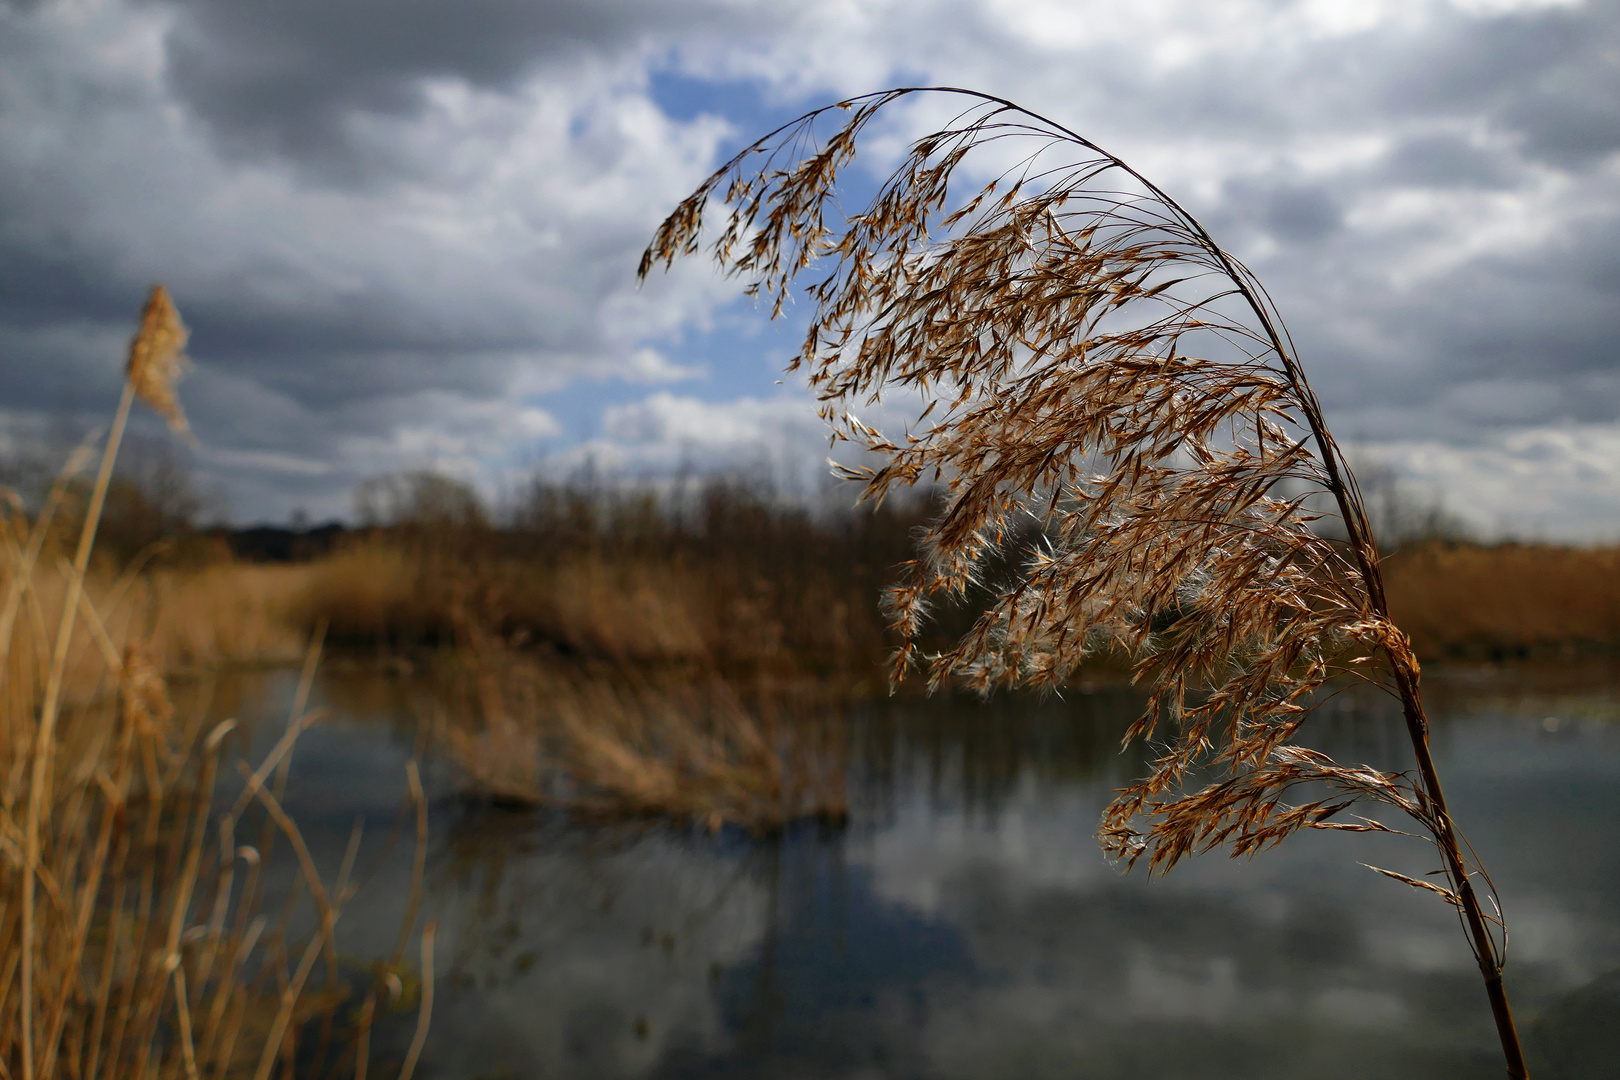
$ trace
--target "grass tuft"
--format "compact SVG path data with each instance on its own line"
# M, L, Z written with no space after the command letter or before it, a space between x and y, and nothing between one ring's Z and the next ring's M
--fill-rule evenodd
M539 661L485 639L458 656L449 702L439 724L444 744L475 790L506 804L558 805L588 817L660 816L717 828L730 824L758 834L772 833L799 819L843 822L848 812L845 777L850 747L839 704L800 685L774 685L766 680L743 686L711 674L650 676L621 665L565 668Z

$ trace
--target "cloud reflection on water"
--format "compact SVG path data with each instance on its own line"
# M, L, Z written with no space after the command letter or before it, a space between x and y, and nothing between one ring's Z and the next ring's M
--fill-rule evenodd
M1252 861L1200 858L1161 879L1117 873L1091 840L1101 806L1134 765L1113 752L1133 705L1127 694L1103 693L1047 703L905 703L872 708L857 739L856 815L847 831L804 828L772 843L651 825L583 828L545 814L516 814L443 794L435 803L430 905L441 926L442 997L424 1065L432 1077L1033 1077L1466 1077L1498 1069L1488 1013L1466 947L1448 908L1364 870L1358 861L1423 873L1422 845L1379 836L1301 835ZM1567 685L1536 684L1540 676L1435 683L1436 743L1454 807L1499 884L1514 932L1509 981L1544 1077L1575 1076L1615 1035L1589 1019L1620 1000L1620 942L1620 848L1611 831L1620 810L1620 717L1608 672L1586 672ZM348 713L299 755L320 776L401 761L411 740L400 734L379 749L377 721L403 698L342 692L334 679L328 693ZM1403 735L1377 707L1354 701L1323 718L1325 747L1343 760L1398 761ZM318 823L313 846L342 847L337 813L328 843ZM348 790L359 798L387 786L355 776ZM342 802L330 786L306 808Z

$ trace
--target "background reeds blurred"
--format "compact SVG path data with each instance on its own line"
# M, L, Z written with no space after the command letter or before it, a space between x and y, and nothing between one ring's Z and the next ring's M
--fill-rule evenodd
M663 817L716 829L729 824L763 835L808 818L840 825L847 816L846 776L850 744L842 699L816 683L726 679L715 675L643 673L628 665L557 665L485 640L460 653L451 671L439 718L441 742L469 779L471 790L510 805L558 805L590 818Z
M97 542L120 555L93 558L85 582L115 649L137 635L164 672L193 671L220 664L295 662L312 630L324 621L339 657L407 659L459 646L471 631L493 636L506 645L564 662L620 661L730 674L772 673L823 677L862 694L883 692L881 665L890 645L877 594L912 552L912 536L932 512L926 500L873 513L811 509L781 497L766 484L717 479L688 485L536 483L508 505L490 507L469 487L447 477L417 473L377 480L359 493L362 525L300 529L206 529L180 516L151 534L153 496L131 478L121 496L132 526L110 521ZM1424 660L1487 661L1602 654L1620 648L1620 547L1469 541L1445 515L1418 519L1386 561L1391 603ZM68 503L42 545L33 580L42 613L59 607L68 541L78 526ZM31 650L44 624L23 611L15 631ZM941 644L965 621L948 619L937 631ZM441 501L462 509L444 514Z
M275 592L290 599L280 609L300 633L327 619L334 641L367 649L408 650L454 644L474 625L518 646L561 659L630 661L736 672L770 671L833 678L865 692L883 692L881 665L891 644L876 597L901 563L913 556L913 535L933 511L926 500L877 512L816 512L779 500L768 487L715 481L684 500L650 486L580 488L536 484L522 509L484 510L468 524L428 527L408 514L342 533L330 553L307 562L302 580L289 575ZM1598 654L1620 649L1620 548L1461 540L1454 521L1436 513L1418 522L1386 558L1390 602L1424 660L1490 661ZM966 623L947 615L934 632L942 644Z
M1620 648L1620 549L1609 547L1586 548L1512 543L1488 545L1438 540L1407 545L1386 562L1392 609L1424 658L1466 661L1493 661L1603 654Z
M301 616L306 625L326 619L334 642L402 648L459 643L470 628L551 656L696 667L724 673L788 671L851 682L869 681L887 646L876 596L894 566L909 556L912 530L926 518L926 504L864 512L815 512L776 497L768 487L720 479L674 491L646 485L535 484L496 515L482 506L473 491L442 477L416 473L387 483L394 496L380 513L374 489L359 493L364 526L340 541L332 555L313 564Z

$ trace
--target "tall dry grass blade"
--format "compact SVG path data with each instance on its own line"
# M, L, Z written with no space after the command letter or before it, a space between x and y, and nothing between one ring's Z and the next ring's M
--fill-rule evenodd
M329 940L338 915L338 907L332 900L331 895L321 881L312 856L297 826L281 807L279 800L266 788L256 783L252 775L243 769L244 776L253 790L254 797L260 801L277 827L291 844L320 917L323 932ZM329 953L335 974L336 953Z
M178 373L186 332L162 285L155 287L144 312L140 328L131 343L125 383L95 481L68 580L34 742L26 830L26 860L22 904L22 954L20 965L22 1069L25 1080L34 1080L36 1065L34 1041L36 1017L33 980L35 965L35 884L40 854L40 832L50 792L50 772L64 676L86 572L117 455L134 398L139 395L167 416L172 425L185 426L172 391Z
M426 1035L431 1020L434 992L434 944L436 932L436 921L430 919L424 926L421 937L421 997L416 1030L397 1080L411 1080L425 1043Z
M414 810L415 846L405 915L401 923L401 929L389 959L388 968L393 969L402 962L410 930L415 924L424 893L427 841L427 802L417 762L414 758L406 763L409 797Z
M184 972L178 953L171 953L165 964L170 967L179 1028L178 1035L182 1047L183 1063L188 1080L198 1080L199 1074L193 1041L192 1026Z
M102 825L88 861L90 873L84 889L80 910L65 968L76 972L89 935L93 910L99 899L100 884L106 864L108 849L117 820L125 808L128 778L127 767L135 733L135 725L127 722L121 725L121 744L115 766L119 774L117 779L107 779L104 791L105 799ZM77 988L65 981L60 988L46 1027L47 1054L42 1072L46 1076L52 1075L54 1061L70 995Z
M66 466L58 473L29 531L26 549L18 549L13 538L8 537L8 548L13 560L13 574L8 584L5 605L0 611L0 666L5 663L10 653L16 616L25 592L32 587L34 568L57 511L65 496L69 482L85 469L93 458L93 446L83 445L73 451Z
M814 111L768 134L721 167L662 223L641 260L640 275L701 249L706 218L719 225L709 253L779 315L809 269L809 329L790 369L804 371L835 437L864 449L875 466L844 468L870 501L922 482L944 485L944 507L886 602L900 641L893 677L924 666L933 685L1058 687L1099 651L1129 658L1150 702L1127 739L1164 740L1148 778L1125 789L1105 813L1099 837L1111 855L1162 872L1197 851L1256 852L1363 799L1413 817L1434 840L1484 981L1511 1076L1527 1075L1502 980L1502 958L1434 769L1415 655L1389 613L1382 572L1362 496L1264 286L1169 195L1117 157L1064 126L991 95L938 86L884 91ZM1317 694L1333 677L1371 681L1401 700L1419 777L1341 765L1297 742ZM924 94L953 97L963 108L946 126L917 140L863 211L845 215L837 200L839 173L854 160L860 138L889 105ZM923 657L916 640L938 603L981 602L985 611L954 647ZM885 433L855 413L898 395L912 418L903 432ZM1312 784L1330 796L1295 805L1293 791ZM1317 523L1326 513L1338 517L1339 541Z
M0 895L0 1075L64 1078L237 1075L260 1056L266 1031L256 1016L268 975L286 967L288 924L255 917L265 890L258 853L234 842L235 821L245 805L218 821L218 858L208 856L218 753L230 722L205 729L212 683L207 679L184 717L169 698L163 670L176 654L145 621L151 614L174 616L175 591L137 559L114 581L88 575L116 457L136 396L166 408L159 391L171 391L183 332L165 296L153 301L131 352L129 379L102 451L73 558L52 571L41 569L51 523L81 462L72 462L31 522L14 499L0 523L0 571L8 575L0 611L0 708L6 709L0 752L0 873L9 877ZM299 701L286 733L244 794L265 806L266 828L290 836L298 864L286 896L289 913L309 888L322 922L295 975L282 981L283 1045L293 1047L305 1022L295 1005L312 967L324 955L335 987L337 954L329 939L338 906L350 893L361 836L352 837L332 897L322 890L307 849L266 788L283 784L294 736L319 717L305 711L318 643L300 680ZM323 1040L336 1013L328 1008Z
M34 1080L34 931L35 875L39 859L41 819L50 791L50 769L63 680L85 574L117 454L135 392L133 384L126 382L108 438L87 511L69 579L39 718L33 754L26 829L27 841L22 913L23 952L21 965L23 1080Z

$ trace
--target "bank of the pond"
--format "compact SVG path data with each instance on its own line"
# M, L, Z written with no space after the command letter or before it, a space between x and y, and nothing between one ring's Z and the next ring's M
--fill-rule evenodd
M557 665L628 664L640 670L819 680L860 696L886 692L889 637L880 608L880 593L909 553L909 517L859 525L743 513L734 507L710 535L694 531L565 538L498 530L434 537L402 530L375 530L339 539L328 553L308 562L266 565L231 560L196 569L168 568L128 587L122 623L148 623L160 662L170 670L294 658L316 628L326 627L329 656L354 662L422 663L426 657L493 639ZM1424 660L1468 663L1613 654L1620 649L1620 549L1434 542L1406 546L1386 560L1392 612ZM967 628L968 610L941 612L933 643L940 646ZM1083 679L1115 679L1120 666L1101 657Z

